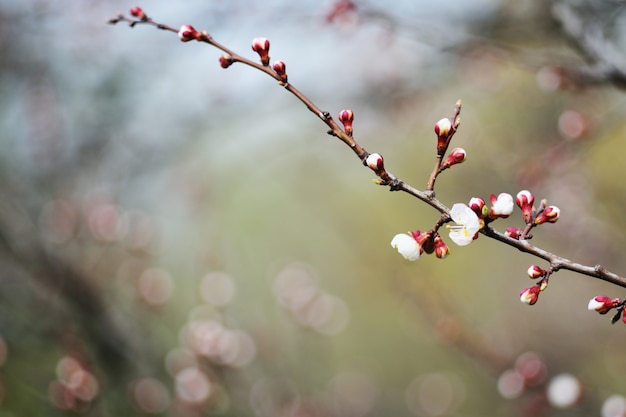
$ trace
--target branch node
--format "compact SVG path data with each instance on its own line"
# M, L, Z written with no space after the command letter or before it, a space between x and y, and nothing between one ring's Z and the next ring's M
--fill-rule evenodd
M397 178L395 178L388 184L390 188L390 191L398 191L402 189L402 186L403 182Z
M436 196L435 193L434 189L427 189L423 191L427 199L431 201L435 199Z

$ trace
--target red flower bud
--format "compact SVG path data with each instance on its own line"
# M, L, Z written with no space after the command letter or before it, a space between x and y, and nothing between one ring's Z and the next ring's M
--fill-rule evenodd
M534 195L527 190L523 190L517 193L516 199L516 203L520 208L522 212L523 218L526 224L532 223L533 211Z
M286 66L284 62L279 60L274 63L272 68L278 76L279 77L281 82L283 83L287 83L288 82L288 78L286 72Z
M137 6L135 6L130 9L130 14L133 16L138 18L142 20L146 20L147 18L147 16L141 8Z
M443 156L448 146L452 133L453 133L451 120L447 118L443 118L436 123L434 127L434 130L437 135L437 156Z
M179 29L178 35L181 41L183 42L187 42L189 41L198 39L199 34L193 26L186 24Z
M546 275L547 273L548 272L537 265L531 265L528 269L528 274L531 279L535 279Z
M425 253L432 254L435 250L435 235L433 229L419 235L416 240Z
M345 133L349 136L352 137L353 133L353 128L352 124L354 119L354 114L352 110L342 110L339 114L338 118L343 124Z
M607 296L601 296L597 296L590 300L588 305L588 309L590 310L596 311L601 314L606 314L612 309L618 306L622 301L618 298L611 298Z
M539 294L542 289L540 285L535 285L535 286L528 288L524 290L520 293L520 302L530 305L534 305L538 300Z
M227 54L221 54L223 55L219 58L219 62L222 68L227 68L233 64L234 62L231 56Z
M523 230L519 228L511 227L507 227L505 231L505 235L511 238L516 239L520 239L521 236L523 232Z
M374 154L371 154L366 158L365 163L369 168L376 172L381 171L379 170L384 170L384 162L383 158L380 154L376 153L372 153Z
M258 37L253 39L251 47L252 47L252 50L258 53L263 66L268 66L270 61L269 53L270 43L268 39L262 37Z
M437 234L434 239L435 253L436 256L441 259L445 258L449 253L450 252L449 248L445 243L439 234Z
M441 170L445 169L450 167L450 166L458 164L464 162L466 158L466 151L462 148L454 148L450 153L442 165Z
M450 133L452 126L450 119L446 118L443 118L436 123L434 127L434 130L438 137L443 137L447 139Z
M534 223L537 225L547 222L551 223L555 223L558 219L560 214L560 209L555 206L548 206L535 218Z
M479 218L479 219L483 219L487 214L488 213L488 209L485 202L482 198L478 197L472 197L469 202L468 207L474 211Z

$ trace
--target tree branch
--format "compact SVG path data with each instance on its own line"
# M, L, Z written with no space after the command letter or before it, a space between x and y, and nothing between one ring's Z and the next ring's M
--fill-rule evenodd
M276 61L273 66L269 65L269 41L264 38L255 38L251 48L260 55L261 63L249 59L216 42L206 31L197 31L190 25L184 25L178 30L169 26L155 22L139 8L132 8L131 13L135 18L128 18L121 14L108 21L112 24L126 22L132 27L142 24L152 25L159 29L176 33L184 43L193 40L211 45L225 53L219 60L224 69L238 62L265 73L276 80L282 86L299 100L329 128L328 134L336 137L347 145L365 165L369 167L379 177L378 184L389 187L390 191L402 191L428 204L442 215L433 228L425 233L411 232L412 237L417 241L419 253L415 259L423 252L432 253L435 249L439 226L452 221L459 223L451 209L435 197L434 187L437 176L444 170L457 163L463 162L465 158L465 151L459 148L454 150L444 159L450 141L460 124L459 116L461 109L461 102L457 102L451 119L442 119L435 126L435 131L438 137L435 167L430 175L426 190L422 191L408 184L385 169L383 158L379 153L370 154L359 144L353 136L352 124L354 116L351 110L343 110L339 115L339 120L343 125L343 130L328 112L322 110L288 81L284 62ZM478 233L524 252L544 260L550 264L550 268L539 274L530 278L541 278L535 286L523 291L520 299L529 304L534 304L537 300L539 292L544 290L547 286L549 276L561 269L567 270L608 282L626 289L626 278L607 270L602 265L590 266L580 264L540 248L529 243L531 229L545 222L555 222L558 218L559 209L553 206L547 207L543 200L538 210L532 204L534 197L525 190L518 195L516 202L523 212L526 228L503 233L494 229L490 223L500 217L508 217L513 209L512 197L506 193L502 203L499 197L491 196L492 208L487 208L482 200L482 204L470 202L470 206L482 223ZM612 308L623 306L626 301L614 298ZM510 203L510 210L502 211L497 204L505 204ZM520 200L521 193L527 193L532 201ZM437 256L444 257L448 254L447 247L445 251L437 252ZM592 308L599 312L604 313L601 308ZM462 225L454 228L466 227Z

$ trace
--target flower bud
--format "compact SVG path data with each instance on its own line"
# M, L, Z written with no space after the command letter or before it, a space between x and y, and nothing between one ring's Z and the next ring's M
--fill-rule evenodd
M588 310L592 311L596 311L601 314L606 314L612 309L618 306L622 301L618 298L611 298L607 296L597 296L589 301L588 306Z
M147 15L145 13L140 7L136 6L135 6L130 9L130 14L133 16L138 18L142 20L146 20L147 19Z
M482 198L478 197L472 197L469 202L468 207L473 210L480 219L484 218L487 214L488 213L488 209L486 206L485 202Z
M365 163L369 168L378 173L379 172L383 170L384 170L384 161L383 157L379 154L378 153L374 153L372 154L371 154L366 158Z
M510 194L506 193L500 193L497 197L493 194L491 194L490 199L492 206L489 211L489 217L493 219L498 218L505 218L509 216L513 211L514 207L513 198Z
M533 279L539 278L546 275L547 273L548 272L537 265L532 265L528 268L527 272L530 278Z
M535 286L528 288L524 290L520 293L520 301L525 304L532 305L533 305L537 302L541 288L539 285L535 285Z
M251 47L252 47L252 50L258 53L263 66L268 66L270 61L269 53L270 43L268 39L262 37L258 37L253 39Z
M445 169L450 167L450 166L464 162L466 158L466 151L462 148L454 148L450 153L442 165L441 170Z
M511 238L516 239L520 239L521 236L523 232L523 230L519 228L511 227L507 227L505 231L505 235Z
M199 34L193 26L186 24L179 29L178 35L181 41L183 42L187 42L192 40L196 40L198 38Z
M555 223L558 219L560 214L560 209L555 206L548 206L535 218L534 223L537 225L547 222L551 223Z
M227 68L233 64L234 62L232 58L229 54L223 53L219 59L219 62L222 68Z
M422 251L428 254L432 254L435 250L435 244L434 240L436 236L434 231L430 230L420 234L419 230L411 233L418 243L418 244L422 249Z
M418 260L422 252L422 249L414 237L408 234L398 234L394 236L391 242L391 246L397 250L404 258L410 261Z
M447 148L452 131L452 125L450 119L444 118L435 123L434 130L437 135L437 155L442 158Z
M339 114L338 119L339 117L339 121L343 123L345 133L349 136L352 137L353 133L353 128L352 124L354 119L354 114L352 110L342 110Z
M288 79L286 72L286 65L283 61L279 60L274 63L272 68L278 76L279 77L281 82L283 83L287 83Z
M434 130L438 137L443 137L447 138L449 135L452 125L450 119L446 118L443 118L436 123L434 127Z
M529 190L523 190L517 193L516 199L516 203L520 208L522 212L523 218L526 224L532 223L533 211L534 196Z
M434 239L434 248L435 254L438 258L443 259L443 258L447 257L450 251L449 247L446 245L442 238L439 234L437 234Z

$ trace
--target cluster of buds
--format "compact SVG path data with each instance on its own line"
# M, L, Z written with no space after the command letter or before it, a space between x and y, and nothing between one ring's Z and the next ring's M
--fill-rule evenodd
M526 226L524 229L513 227L507 227L505 234L509 237L518 240L527 240L532 238L532 235L529 233L532 228L544 223L554 223L559 220L560 210L557 206L548 206L545 199L541 201L538 209L533 205L535 200L534 196L529 190L522 190L516 195L515 202L517 206L521 209L524 222Z
M518 206L521 210L524 221L527 225L531 225L536 226L547 222L550 223L554 223L559 219L560 209L555 206L548 206L546 200L542 200L538 208L533 205L535 199L533 194L527 190L523 190L517 193L515 201Z
M481 197L472 197L467 205L462 203L454 204L450 210L448 219L440 222L452 221L454 223L448 226L450 239L459 246L465 246L477 239L481 230L488 224L500 218L508 218L513 212L516 204L520 207L526 228L524 229L508 227L505 234L513 239L530 239L528 232L531 228L546 222L553 223L558 220L560 211L556 206L547 206L545 199L538 208L533 207L534 197L527 189L518 193L515 199L509 193L491 194L489 200L490 206ZM538 279L537 283L531 287L523 290L520 294L520 299L524 304L533 305L538 301L539 294L547 288L550 276L553 272L552 268L546 270L536 265L531 265L528 270L528 276L532 279ZM396 235L390 244L401 253L406 259L413 260L419 259L419 255L425 251L424 244L417 239L414 233L410 235ZM444 244L442 238L437 233L437 240ZM417 236L423 239L423 235L418 232ZM446 247L445 255L449 254L449 249ZM437 227L432 230L436 233ZM410 244L405 246L403 242ZM620 311L620 318L623 304Z
M623 314L626 301L618 298L613 298L606 296L600 295L602 296L597 296L590 300L588 304L588 310L597 312L603 315L616 308L616 312L612 318L611 321L613 324L621 319L626 325L626 315Z
M558 220L560 212L559 208L555 206L548 206L546 200L542 200L538 208L534 206L535 197L529 190L523 190L518 192L515 199L515 203L521 210L523 220L526 225L524 229L513 227L508 227L505 232L505 235L516 240L526 240L533 237L529 232L532 228L544 223L554 223ZM548 280L553 271L552 269L545 270L537 265L531 265L528 270L528 276L532 279L539 279L538 283L532 287L524 289L520 294L520 302L530 305L534 305L538 300L539 294L547 288L548 284Z
M452 224L447 225L449 232L449 237L453 242L459 246L464 246L468 245L478 238L480 230L484 228L487 222L500 218L508 217L512 213L514 206L512 196L502 192L499 196L491 195L490 200L492 204L489 208L481 197L475 197L471 198L468 204L457 203L452 206L449 213L449 219L442 218L442 223L450 221ZM373 154L367 159L372 158L371 163L367 163L372 169L379 168L378 164L382 164L382 158L377 154ZM392 241L392 246L400 251L400 249L394 242L398 235ZM441 245L445 245L442 238L438 235L437 239L441 241ZM450 252L446 245L445 253L446 255ZM414 257L413 261L420 257ZM437 226L432 230L437 230ZM409 259L406 255L405 258Z
M434 125L434 131L437 136L437 142L436 149L437 161L435 167L430 176L427 189L433 191L435 182L438 175L443 171L466 160L467 154L463 148L454 148L445 160L444 159L452 138L456 132L460 124L459 114L461 107L461 102L457 101L455 109L455 113L452 119L447 118L443 118Z
M507 217L512 211L512 202L510 209L501 201L513 200L510 195L503 193L496 197L491 208L487 207L484 200L478 197L473 197L468 204L457 203L452 206L449 213L449 219L445 220L454 223L447 225L450 239L459 246L466 246L473 242L479 235L480 230L484 228L490 213L497 213L497 217ZM442 258L449 254L449 249L441 236L436 232L437 226L427 234L420 234L419 231L411 233L419 248L428 253L436 252L437 257ZM392 239L391 246L398 250L406 259L413 260L419 259L419 255L415 256L416 250L412 247L416 244L407 239L408 235L400 234ZM378 163L382 165L382 159L378 154L371 154L372 164L370 168L375 169L373 155L378 155ZM428 241L428 235L433 242L432 246L433 250L429 251ZM404 242L410 243L406 246L400 244Z
M265 67L269 67L270 61L269 51L270 47L270 42L267 38L261 37L257 37L252 40L251 49L259 55L261 64ZM274 62L271 68L280 84L284 86L288 83L288 77L286 71L286 65L284 61L279 60ZM192 26L186 25L187 27L184 32L182 27L179 36L181 40L185 41L202 38L203 33L198 34L194 34ZM236 58L225 52L219 59L220 66L223 68L229 68L235 61L242 59L238 57Z
M418 230L404 234L398 234L391 240L391 246L397 250L404 258L410 261L414 261L420 258L423 253L430 254L434 253L437 258L445 258L449 253L449 249L439 234L434 230L430 230L424 233Z
M554 206L548 206L546 201L542 200L538 208L533 205L535 200L533 194L527 190L522 190L514 197L509 193L491 194L489 200L490 206L480 197L472 197L467 205L459 203L453 205L449 214L449 219L442 217L440 223L451 221L454 223L448 226L450 239L459 246L465 246L472 242L479 236L479 232L488 224L500 218L508 218L513 212L516 205L520 208L525 228L508 227L504 235L517 240L526 240L532 237L529 232L533 228L544 223L554 223L559 219L560 210ZM435 123L434 130L437 136L437 157L438 161L428 183L428 190L434 190L434 183L438 174L449 167L462 162L466 159L466 152L461 148L454 148L444 161L444 157L460 122L458 117L461 105L458 101L453 119L444 118ZM553 269L545 270L534 264L528 271L529 278L539 279L535 285L522 291L520 297L522 302L531 305L536 303L540 293L547 288L549 276L553 273ZM392 241L392 247L396 248L405 258L412 260L418 259L422 246L411 242L408 235L401 237L397 234ZM404 250L399 243L403 241L410 243L413 247L409 246ZM373 170L379 166L368 164ZM434 232L439 229L435 225ZM438 239L444 242L440 235Z
M528 268L527 272L530 279L539 279L539 281L532 287L524 289L520 294L520 301L525 304L534 305L538 300L539 294L547 288L548 284L549 277L553 271L551 269L547 270L542 268L537 265L532 265Z
M453 122L447 118L440 119L435 125L434 130L437 136L437 155L440 159L445 155L451 140L458 127L460 124L460 120L457 116ZM445 165L446 168L457 163L463 162L465 159L466 153L464 149L460 148L455 148L450 155L454 155L451 159L450 156L442 166L442 170Z

